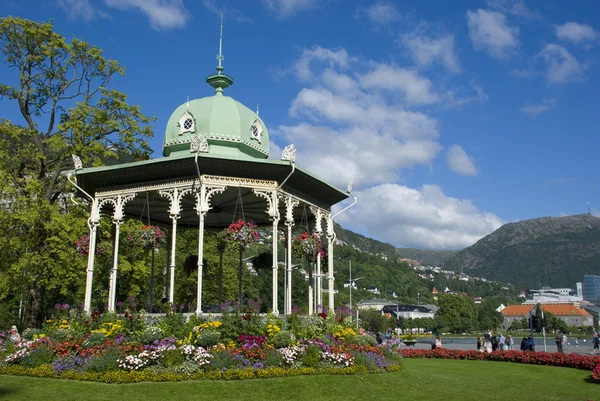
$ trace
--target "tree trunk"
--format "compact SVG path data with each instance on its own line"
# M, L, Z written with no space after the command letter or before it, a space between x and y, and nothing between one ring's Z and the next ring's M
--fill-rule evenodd
M41 328L43 321L43 311L44 289L38 285L34 282L35 283L31 283L28 289L28 307L26 311L24 323L26 328Z

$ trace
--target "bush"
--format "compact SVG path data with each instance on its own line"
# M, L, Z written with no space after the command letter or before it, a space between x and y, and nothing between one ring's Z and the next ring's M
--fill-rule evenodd
M169 313L167 317L159 322L159 327L165 337L169 337L184 338L186 333L186 324L183 314Z
M207 329L198 334L196 344L204 348L208 348L218 344L220 339L220 333L216 330Z
M22 334L22 338L26 340L33 340L34 336L36 337L39 336L42 332L43 331L39 329L35 329L29 328L25 330L24 330Z
M106 340L106 336L104 333L98 332L92 332L94 333L90 333L89 337L83 342L84 347L88 348L97 346L101 344Z
M177 349L173 350L163 351L163 357L162 362L163 366L167 367L171 367L179 365L183 362L184 362L185 358L181 351L182 350Z
M147 327L138 335L138 339L140 343L147 345L147 344L151 344L155 341L160 341L163 337L163 333L161 328L156 326Z
M231 351L227 350L223 350L221 351L212 353L213 357L210 365L213 370L221 371L233 368L238 365L238 361L234 359L234 356Z
M118 348L109 348L101 355L91 358L87 364L84 368L86 372L107 372L119 369L118 368L117 360L122 359L122 355Z
M55 359L55 355L51 347L46 346L42 346L32 350L28 356L24 357L21 363L24 366L29 367L33 367L39 365L51 363Z
M302 364L304 367L313 368L317 368L321 360L321 347L316 345L311 345L307 347L306 352L301 358Z
M354 337L353 337L351 341L351 343L361 346L375 346L377 343L375 338L369 335L358 335Z
M360 317L362 323L362 327L366 330L373 333L380 333L385 331L388 326L388 318L381 313L381 311L375 310L366 310L361 312Z
M292 341L292 337L290 332L288 331L280 331L272 337L270 341L276 349L288 347L291 345Z

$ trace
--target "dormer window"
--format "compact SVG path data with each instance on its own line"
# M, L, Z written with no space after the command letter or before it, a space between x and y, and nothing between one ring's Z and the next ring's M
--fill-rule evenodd
M188 111L186 111L182 116L180 119L178 124L180 131L179 135L182 135L188 133L194 133L195 131L195 120L192 114Z

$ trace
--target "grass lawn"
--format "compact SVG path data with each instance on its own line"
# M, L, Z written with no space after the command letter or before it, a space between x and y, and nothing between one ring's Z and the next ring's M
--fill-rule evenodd
M58 400L63 401L78 400L124 400L128 401L139 400L294 400L412 400L456 400L465 401L476 400L529 401L534 400L585 401L592 399L600 401L600 385L590 381L591 372L576 369L496 362L426 359L406 359L403 371L397 373L359 376L305 376L264 380L232 381L205 381L170 383L145 383L112 385L96 383L8 376L0 376L0 400Z

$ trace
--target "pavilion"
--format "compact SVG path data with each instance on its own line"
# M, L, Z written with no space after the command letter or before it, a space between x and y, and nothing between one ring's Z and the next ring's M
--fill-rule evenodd
M87 223L90 229L84 310L91 312L96 240L102 211L112 213L114 252L108 287L108 311L114 311L116 304L116 284L118 279L120 226L126 216L139 217L146 207L152 215L153 221L171 231L168 301L174 303L177 227L198 228L198 275L196 313L202 314L202 300L203 242L205 227L226 227L232 222L239 200L243 203L245 218L263 226L271 226L273 231L272 290L272 312L278 315L278 229L280 222L287 227L286 271L287 285L284 291L286 314L292 311L292 227L301 220L303 212L308 208L312 215L315 233L327 235L327 251L328 309L334 311L333 247L335 239L332 206L352 196L351 183L346 191L336 188L295 164L295 149L292 144L286 147L280 160L269 159L269 136L267 128L259 115L232 98L224 95L224 89L233 84L233 78L223 73L222 58L222 23L217 72L205 79L215 90L215 95L189 101L175 109L167 123L163 145L163 157L148 160L94 168L83 168L78 156L74 155L75 170L68 178L91 201L91 213ZM322 306L321 257L316 262L316 304ZM312 303L313 284L309 283L309 314L315 313Z

